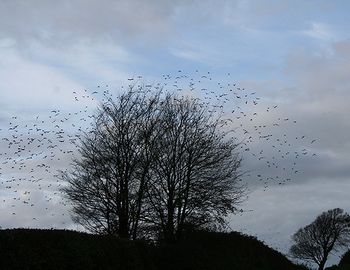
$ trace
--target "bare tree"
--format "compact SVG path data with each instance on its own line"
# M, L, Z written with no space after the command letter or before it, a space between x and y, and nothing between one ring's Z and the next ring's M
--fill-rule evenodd
M152 93L141 88L135 91L131 87L130 91L116 99L110 98L101 107L95 118L94 125L91 131L82 136L79 150L81 157L73 162L72 169L62 175L68 184L64 189L65 194L73 202L73 218L92 232L114 234L123 237L135 239L141 235L153 235L168 240L179 238L186 224L198 227L207 227L224 226L227 214L234 212L243 195L244 189L239 185L241 160L235 140L229 137L229 131L224 131L220 117L214 117L198 100L184 97L180 98L173 94Z
M292 256L299 259L316 262L319 270L323 270L328 257L332 251L336 251L347 246L350 242L350 216L341 209L336 208L323 213L317 217L315 221L305 227L298 230L292 237L294 243L290 250Z
M62 190L73 203L73 219L94 233L116 234L126 238L136 238L139 227L139 223L145 191L146 181L150 164L150 148L155 137L154 126L156 118L156 107L159 97L159 93L150 96L144 91L135 91L131 87L130 91L120 96L115 100L110 96L106 102L102 104L94 120L94 126L91 131L83 135L80 139L79 152L81 157L73 161L72 169L62 174L68 185Z
M232 139L228 138L228 132L220 129L221 119L209 114L206 109L198 100L168 95L162 102L160 108L161 114L159 128L160 139L157 140L156 149L154 153L151 173L152 177L147 191L148 213L148 221L155 226L161 237L167 240L172 240L180 237L185 225L189 223L198 228L219 225L224 225L224 217L236 210L236 206L242 198L244 188L238 184L240 175L239 170L241 163L241 159L237 151L238 144Z

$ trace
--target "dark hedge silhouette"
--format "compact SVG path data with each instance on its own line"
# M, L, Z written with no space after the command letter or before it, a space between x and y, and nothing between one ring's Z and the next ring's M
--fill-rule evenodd
M347 266L350 270L350 252L349 250L345 253L344 253L339 263L339 266L343 267Z
M216 233L204 231L185 233L183 239L172 244L166 243L156 245L142 241L132 241L111 236L93 235L79 232L58 230L15 229L17 230L0 230L0 269L27 270L67 270L106 270L110 269L127 270L162 270L166 269L173 270L245 270L249 269L256 270L306 270L305 267L295 265L280 253L270 248L255 238L237 233Z

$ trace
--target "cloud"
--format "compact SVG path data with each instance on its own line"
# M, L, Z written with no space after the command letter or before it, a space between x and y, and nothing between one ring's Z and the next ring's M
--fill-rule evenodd
M71 90L81 88L81 85L68 78L58 70L51 67L30 61L24 58L16 51L10 48L0 50L0 77L1 93L2 97L1 102L7 104L7 108L26 110L35 108L35 110L39 110L43 108L54 107L59 103L68 105L67 104L72 101L72 97Z
M333 34L331 29L330 26L324 23L314 22L312 22L311 25L311 29L305 30L300 32L303 34L310 37L323 40L330 40L333 38Z
M287 123L279 127L277 134L287 134L288 139L292 140L294 149L299 151L306 146L307 152L316 153L316 157L308 155L299 157L298 164L299 173L291 175L292 181L284 185L277 185L275 181L270 181L269 188L265 189L261 182L252 186L251 193L243 208L253 210L242 215L232 217L231 223L234 229L238 229L256 235L270 245L278 248L286 254L291 244L290 237L297 229L308 224L323 211L337 207L343 208L350 213L350 206L348 198L350 167L350 137L350 125L348 120L350 93L350 80L348 73L350 66L350 40L344 40L332 43L327 49L318 48L316 53L307 49L297 49L291 52L285 62L283 70L284 79L261 82L246 81L241 83L248 89L254 88L258 93L263 94L267 103L272 102L279 105L277 109L268 113L261 110L257 110L262 122L269 125L279 117L285 116L297 121L295 125ZM271 174L271 170L253 158L247 158L245 167L257 170L248 181L254 182L257 173L267 175ZM280 167L288 164L288 160L279 159L275 161ZM333 255L328 265L336 262L340 259ZM262 145L252 145L254 151L261 149ZM267 129L267 133L275 133L274 129ZM316 143L310 144L310 139L317 139ZM301 135L305 135L305 139L300 140ZM300 139L293 141L294 136Z
M135 0L131 1L87 0L76 0L78 1L65 0L57 2L50 2L42 0L35 0L30 2L15 0L13 1L1 1L0 6L0 19L1 17L0 32L3 37L10 37L20 42L35 39L47 43L63 46L68 42L70 43L75 40L84 39L94 42L94 41L104 39L112 39L119 42L121 37L125 39L142 35L146 38L148 34L158 36L167 35L169 31L169 19L174 10L174 5L173 1L145 1Z
M41 43L35 42L28 43L26 48L18 47L16 41L9 39L0 39L0 82L2 98L0 102L3 106L2 114L19 109L23 112L30 110L34 114L45 109L48 111L56 107L65 107L68 109L76 106L73 92L80 93L85 89L90 89L89 92L93 92L97 85L102 84L113 84L118 85L132 72L128 70L137 60L134 56L119 46L107 42L93 45L83 42L79 42L65 49L56 48L45 46Z
M128 76L128 71L129 67L136 64L139 59L123 47L107 41L99 43L92 44L88 42L80 41L66 48L61 49L53 47L49 47L37 42L31 42L26 50L20 50L21 54L25 57L40 63L40 64L54 68L60 72L64 73L65 77L79 81L83 86L88 87L95 86L94 84L101 82L116 83Z
M189 60L199 62L201 62L203 57L197 50L185 49L175 49L171 52L175 55L174 56L181 58L185 60Z
M306 52L298 52L290 55L285 71L293 79L296 90L301 93L298 97L290 101L291 105L298 106L298 114L300 114L300 119L304 114L304 128L311 123L315 135L318 134L322 141L326 143L334 150L342 152L341 148L349 150L349 140L346 135L350 130L350 126L347 119L348 110L348 100L350 100L350 94L349 90L350 84L350 80L348 76L348 71L350 67L350 51L346 49L350 46L348 41L346 42L334 43L332 47L332 54L311 55Z

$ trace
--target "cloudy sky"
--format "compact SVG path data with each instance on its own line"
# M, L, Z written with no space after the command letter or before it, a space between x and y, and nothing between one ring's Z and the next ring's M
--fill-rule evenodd
M230 227L254 235L286 254L290 245L290 236L299 228L308 224L321 212L338 206L350 212L350 135L350 123L348 119L350 95L350 22L348 18L349 1L275 1L271 0L191 1L140 1L81 0L43 1L0 0L0 92L1 180L0 226L5 227L39 227L78 228L70 219L64 202L56 194L58 183L50 178L40 179L45 171L51 173L69 163L69 147L47 148L49 139L44 136L56 128L55 139L60 139L60 129L72 128L81 123L80 113L95 107L96 101L91 94L100 88L112 87L116 91L131 78L142 75L142 80L153 83L161 81L163 74L178 74L178 70L190 77L209 73L214 82L232 82L259 96L258 117L254 120L267 127L263 134L274 134L270 141L256 140L250 147L253 151L244 155L244 168L250 172L244 179L249 187L249 197L242 205L246 213L230 217ZM296 153L288 160L294 164L296 155L299 159L294 169L281 155L273 154L284 135L288 138L288 145L281 145L281 152ZM251 153L262 151L267 153L263 163ZM214 94L222 92L218 84L210 86ZM273 172L266 159L279 165ZM30 145L19 154L18 150L24 142ZM238 105L233 102L225 105L228 111ZM338 262L335 255L330 262ZM254 112L248 107L245 112ZM283 179L291 179L280 184Z

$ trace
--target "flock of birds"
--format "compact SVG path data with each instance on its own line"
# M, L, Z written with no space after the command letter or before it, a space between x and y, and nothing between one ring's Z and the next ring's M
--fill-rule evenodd
M217 82L210 72L200 73L197 69L191 77L184 74L180 69L175 75L165 74L159 82L146 84L141 76L129 77L126 85L120 87L119 91L111 89L109 85L98 86L93 90L78 90L72 91L71 95L75 110L69 112L66 107L58 108L53 108L44 113L33 116L10 116L7 123L0 126L0 194L2 217L7 222L0 225L7 227L14 223L21 223L25 227L57 227L64 228L72 224L69 215L70 204L60 192L60 188L66 184L60 180L59 171L69 169L72 158L79 158L77 150L80 135L91 128L93 115L99 103L131 86L142 91L168 91L177 92L179 96L190 96L196 98L212 115L220 115L222 119L222 127L232 130L232 134L240 143L240 151L243 156L243 168L246 172L241 180L266 190L272 185L285 185L301 172L298 166L305 158L317 156L311 150L317 140L309 137L304 134L292 134L286 131L290 129L295 131L297 127L297 121L289 117L279 116L279 104L268 105L256 92L245 89L233 83L229 72L221 82Z

